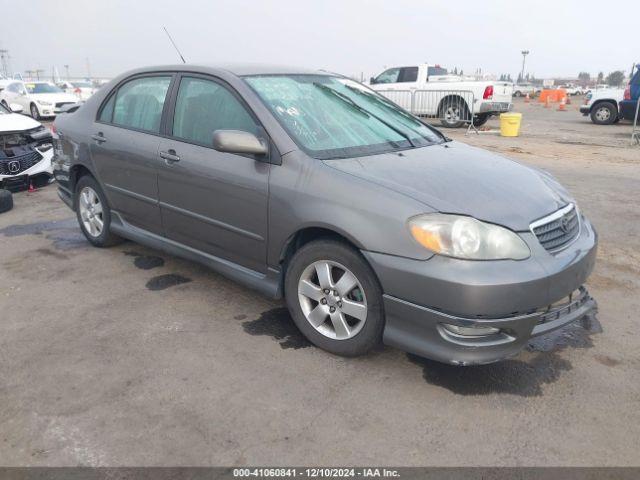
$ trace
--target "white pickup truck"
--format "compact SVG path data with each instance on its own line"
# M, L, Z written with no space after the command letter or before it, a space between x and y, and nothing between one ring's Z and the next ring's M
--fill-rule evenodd
M475 126L483 125L493 115L509 111L512 107L513 84L509 82L485 81L477 81L473 78L447 74L447 70L437 65L421 64L422 65L390 68L370 80L370 87L417 116L438 117L444 127L456 128L471 122L472 118Z

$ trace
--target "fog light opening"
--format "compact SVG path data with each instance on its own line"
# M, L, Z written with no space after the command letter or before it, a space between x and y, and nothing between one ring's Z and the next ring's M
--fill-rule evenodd
M456 336L468 338L473 338L484 337L496 334L500 332L500 329L491 327L462 327L457 325L449 324L442 323L441 326L450 334Z

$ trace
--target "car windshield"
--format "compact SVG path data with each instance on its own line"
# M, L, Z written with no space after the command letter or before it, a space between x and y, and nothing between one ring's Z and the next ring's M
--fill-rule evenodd
M25 83L26 88L30 94L55 93L59 93L64 92L60 88L52 84L48 83Z
M71 83L74 88L92 88L92 85L88 82L73 82Z
M297 75L266 75L248 76L244 78L299 146L313 157L321 159L340 158L373 154L425 146L443 142L444 138L441 134L378 94L356 82L345 78L326 75L301 74Z

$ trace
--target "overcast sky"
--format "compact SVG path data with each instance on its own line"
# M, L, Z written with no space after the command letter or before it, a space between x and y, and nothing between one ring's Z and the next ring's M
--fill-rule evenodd
M588 71L594 76L600 71L629 70L634 61L639 61L638 24L640 17L640 0L618 0L610 3L599 0L557 0L553 2L517 0L503 1L481 0L466 1L444 0L235 0L231 1L217 0L0 0L3 24L0 28L0 48L9 49L13 71L42 68L50 75L53 65L64 75L64 65L68 63L71 76L87 76L87 57L93 76L110 77L133 67L176 62L177 56L161 27L166 24L188 62L265 62L327 69L349 75L380 73L385 66L408 65L426 62L461 68L468 74L479 68L496 74L509 73L515 78L521 67L521 49L530 49L526 70L539 76L576 75L580 71Z

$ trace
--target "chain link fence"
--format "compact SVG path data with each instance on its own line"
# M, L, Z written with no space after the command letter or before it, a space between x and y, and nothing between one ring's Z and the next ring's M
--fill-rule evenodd
M463 90L378 90L376 91L394 103L413 114L420 117L438 119L445 128L458 128L466 125L470 129L477 131L476 126L478 119L475 109L475 99L473 91Z

